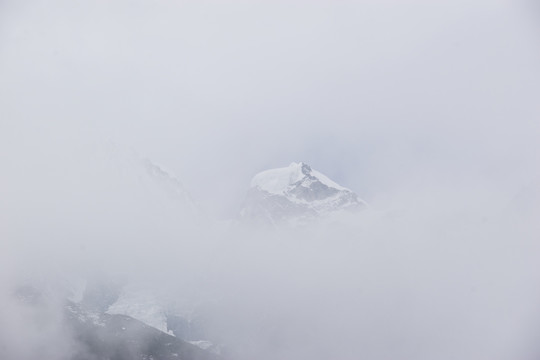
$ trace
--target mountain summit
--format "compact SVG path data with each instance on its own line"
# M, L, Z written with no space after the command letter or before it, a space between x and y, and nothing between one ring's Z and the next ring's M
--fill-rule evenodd
M356 211L365 207L366 203L350 190L336 183L323 174L311 168L308 164L302 162L298 163L292 163L287 167L268 170L259 173L252 179L250 188L247 195L244 207L240 214L241 219L245 220L272 224L287 223L292 225L307 222L315 218L340 211Z

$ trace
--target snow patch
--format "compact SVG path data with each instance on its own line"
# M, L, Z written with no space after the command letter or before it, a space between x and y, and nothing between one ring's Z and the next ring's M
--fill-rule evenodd
M212 347L213 347L213 345L210 341L204 340L198 340L196 341L188 341L189 343L198 347L204 350L206 350Z
M116 315L126 315L136 319L148 325L166 333L169 333L167 327L167 321L163 306L152 296L146 293L134 291L124 291L115 303L110 306L106 312L107 314Z

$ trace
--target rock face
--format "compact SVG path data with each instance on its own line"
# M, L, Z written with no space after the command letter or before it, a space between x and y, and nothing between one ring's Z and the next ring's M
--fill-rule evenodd
M274 225L283 224L296 225L306 223L319 217L342 211L357 211L366 207L366 203L350 190L341 186L303 162L298 163L291 163L288 167L268 170L258 174L252 179L245 203L240 215L242 221Z

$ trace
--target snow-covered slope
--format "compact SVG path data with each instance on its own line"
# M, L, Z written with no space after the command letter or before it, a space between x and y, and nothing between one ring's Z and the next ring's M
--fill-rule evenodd
M163 332L168 333L166 313L164 305L159 302L152 294L139 291L140 292L135 292L123 291L120 295L116 302L110 305L106 313L113 315L124 315L132 317Z
M174 359L197 360L219 360L218 356L209 351L205 351L202 345L190 343L160 331L127 315L94 313L77 304L67 302L63 326L68 328L76 341L74 348L74 353L71 359L94 359L98 360L115 359L157 359L170 360Z
M350 190L336 183L323 174L313 169L308 164L301 163L291 163L288 167L268 170L259 173L252 179L245 203L240 215L242 220L260 223L275 224L283 223L294 224L301 224L319 217L342 211L357 211L366 207L366 203Z
M198 347L216 354L220 354L220 346L213 343L206 338L204 328L196 318L196 314L193 314L193 306L182 299L177 298L173 299L163 294L159 294L153 291L148 288L135 286L126 286L121 290L117 300L110 304L104 314L109 315L119 315L128 316L137 320L151 327L169 335L177 337Z

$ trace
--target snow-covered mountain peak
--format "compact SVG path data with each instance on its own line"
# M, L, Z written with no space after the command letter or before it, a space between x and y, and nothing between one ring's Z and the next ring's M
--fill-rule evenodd
M334 182L321 173L313 169L307 164L303 162L296 163L294 162L286 167L267 170L259 173L251 180L251 187L265 191L271 194L282 195L286 194L291 188L299 184L305 187L309 187L314 181L318 181L328 187L338 190L349 190Z
M267 222L274 224L282 222L291 223L296 223L315 218L321 215L344 210L357 210L365 207L365 203L352 191L338 184L323 174L311 168L308 164L301 162L297 163L293 162L287 167L266 170L255 175L251 182L251 186L247 196L245 205L241 213L241 218L251 220Z

